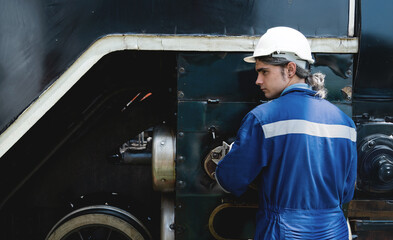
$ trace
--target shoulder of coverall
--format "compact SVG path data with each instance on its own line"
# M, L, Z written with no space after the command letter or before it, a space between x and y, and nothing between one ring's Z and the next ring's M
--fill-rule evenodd
M351 127L356 129L356 126L353 120L339 108L338 107L327 100L320 97L320 96L316 95L317 91L311 90L313 89L299 88L292 88L287 91L282 93L281 97L281 100L284 100L283 96L288 95L287 97L290 98L291 93L294 94L298 95L302 95L312 97L308 99L313 99L312 101L318 100L317 101L322 105L318 105L323 109L328 111L330 115L338 121L337 124L344 124Z

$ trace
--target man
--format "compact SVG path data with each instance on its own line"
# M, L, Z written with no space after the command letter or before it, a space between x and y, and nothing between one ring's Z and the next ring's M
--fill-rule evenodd
M355 125L351 119L332 104L325 100L324 74L309 74L309 65L314 62L307 39L299 31L285 27L277 27L268 30L261 38L252 56L245 58L245 62L253 62L258 75L256 82L267 98L274 100L258 106L246 115L238 132L236 140L228 154L218 164L215 175L218 182L222 188L238 196L244 193L251 182L259 175L259 208L257 214L257 223L255 239L348 239L348 230L346 221L341 208L342 204L350 201L353 196L355 183L357 162Z

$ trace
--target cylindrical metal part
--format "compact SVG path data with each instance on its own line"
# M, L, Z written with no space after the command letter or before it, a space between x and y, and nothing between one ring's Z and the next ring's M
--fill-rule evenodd
M162 125L154 128L153 136L152 151L152 164L153 186L154 189L163 192L169 192L174 191L175 181L175 155L176 139L173 132L166 126Z
M140 165L151 165L152 159L152 153L146 152L137 153L127 152L123 152L125 153L120 153L112 155L109 157L109 161L115 164L121 164Z
M175 223L175 216L174 197L172 193L162 193L161 200L161 240L174 240L175 238L175 230L173 227Z
M152 153L147 153L149 152L143 153L137 153L126 152L122 153L122 162L120 162L124 164L141 165L151 165Z

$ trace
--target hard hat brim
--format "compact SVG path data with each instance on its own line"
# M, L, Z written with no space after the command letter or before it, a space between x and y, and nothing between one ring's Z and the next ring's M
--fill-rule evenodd
M250 63L256 63L256 59L257 57L268 56L266 55L250 55L252 56L244 57L243 59L245 62ZM308 62L309 64L313 64L315 62L312 58L310 59L303 59L303 60Z
M256 61L257 60L254 58L258 56L252 56L254 55L243 58L244 61L248 63L255 63Z

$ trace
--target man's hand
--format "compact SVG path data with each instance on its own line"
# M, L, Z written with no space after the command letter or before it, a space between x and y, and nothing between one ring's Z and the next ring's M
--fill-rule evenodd
M222 144L222 145L217 147L210 151L208 155L205 157L204 164L204 168L209 177L215 180L215 171L218 164L225 156L230 150L232 146L233 143L229 145L224 140Z

